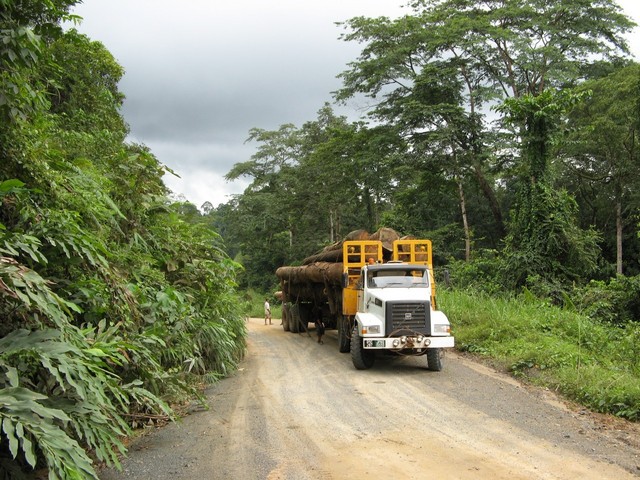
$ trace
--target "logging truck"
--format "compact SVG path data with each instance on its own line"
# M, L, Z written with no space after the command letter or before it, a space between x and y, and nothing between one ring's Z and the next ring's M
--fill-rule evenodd
M309 323L322 321L327 329L337 329L339 352L350 352L355 369L367 369L373 366L376 356L383 354L408 355L426 355L428 370L439 371L443 368L443 350L455 346L447 316L437 308L432 262L431 241L408 238L391 239L378 231L372 236L360 235L358 239L341 241L338 248L333 247L306 259L301 266L282 266L275 272L280 281L284 330L296 333L307 331Z

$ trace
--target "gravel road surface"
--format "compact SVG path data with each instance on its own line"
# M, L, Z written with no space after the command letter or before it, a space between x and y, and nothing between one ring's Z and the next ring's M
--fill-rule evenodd
M278 320L266 327L262 319L248 319L248 353L237 372L206 390L210 410L198 410L178 421L133 440L122 471L102 470L101 480L134 479L316 480L361 479L542 479L619 480L640 478L640 425L590 413L561 400L548 391L530 387L462 355L447 351L442 372L427 371L425 357L381 357L371 370L355 371L349 355L338 352L336 331L328 331L322 345L317 344L312 325L310 335L283 332Z

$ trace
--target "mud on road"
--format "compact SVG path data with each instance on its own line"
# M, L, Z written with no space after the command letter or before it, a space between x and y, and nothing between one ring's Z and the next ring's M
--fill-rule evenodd
M378 358L372 370L355 371L349 355L338 352L336 331L328 331L321 346L312 335L284 332L277 319L272 326L265 326L262 319L248 319L248 353L237 372L207 389L210 410L196 411L177 422L144 435L132 443L122 471L103 470L100 479L246 479L291 480L391 478L396 479L599 479L640 479L640 426L605 416L594 415L562 401L548 391L527 387L507 376L448 350L441 373L426 370L426 357Z

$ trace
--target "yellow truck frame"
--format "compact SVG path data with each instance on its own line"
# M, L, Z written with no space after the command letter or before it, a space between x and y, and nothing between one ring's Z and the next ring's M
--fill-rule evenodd
M391 256L387 257L390 249L386 249L381 241L364 240L360 241L345 241L343 245L343 285L342 314L347 317L354 316L357 312L357 286L362 267L368 263L385 263L390 261L424 265L428 266L431 286L431 303L436 309L435 280L433 275L432 254L432 244L430 240L422 239L401 239L394 241L390 252Z

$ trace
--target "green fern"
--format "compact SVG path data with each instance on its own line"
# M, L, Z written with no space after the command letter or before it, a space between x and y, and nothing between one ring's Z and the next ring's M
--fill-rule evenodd
M38 463L37 458L38 450L45 457L49 470L49 479L98 479L97 475L92 465L91 460L75 440L65 433L61 425L70 423L70 418L61 410L46 407L42 403L47 397L24 388L18 387L0 389L0 417L2 421L2 432L8 442L11 455L15 459L21 454L29 465L35 469Z

